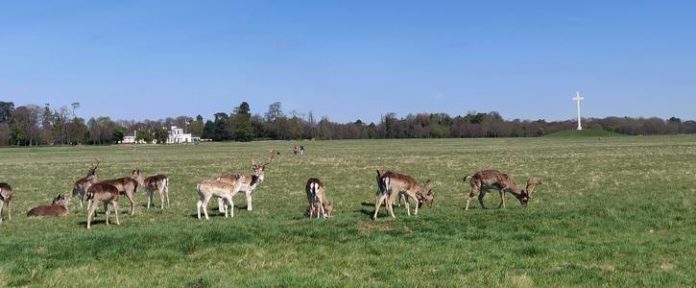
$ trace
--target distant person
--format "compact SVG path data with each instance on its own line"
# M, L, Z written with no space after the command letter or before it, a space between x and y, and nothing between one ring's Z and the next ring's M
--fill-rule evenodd
M303 155L305 150L304 147L305 146L300 146L300 155Z

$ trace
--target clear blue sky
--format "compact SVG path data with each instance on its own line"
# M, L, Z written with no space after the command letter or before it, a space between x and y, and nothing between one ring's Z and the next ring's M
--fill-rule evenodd
M81 102L80 117L106 115L116 119L153 119L182 115L211 117L214 112L229 112L243 100L251 104L252 112L263 114L272 102L282 101L285 113L313 111L316 117L327 115L334 121L377 121L382 113L444 112L455 115L473 111L498 111L506 118L561 120L574 118L575 106L571 98L578 89L586 98L582 108L588 117L622 116L696 119L696 1L323 1L4 1L0 2L0 100L13 101L17 105L50 103L53 107Z

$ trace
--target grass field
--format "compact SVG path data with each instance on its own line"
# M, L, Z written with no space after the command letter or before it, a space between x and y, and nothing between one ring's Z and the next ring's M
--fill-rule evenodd
M693 286L696 281L696 136L646 137L498 139L400 140L300 142L308 151L303 157L287 153L294 142L214 143L174 146L52 147L35 149L1 148L0 180L10 183L16 192L13 219L0 224L0 286L69 287L168 287L311 286L315 287L356 286L460 286L506 287L613 286ZM63 218L26 219L25 212L32 207L49 202L54 195L71 190L72 182L85 174L95 156L103 162L97 173L102 178L122 177L138 166L148 175L164 172L170 176L171 209L145 209L145 195L138 190L136 216L127 216L127 200L121 200L121 226L105 226L101 212L91 231L85 229L86 211L73 203L71 215ZM196 182L230 171L248 171L251 158L264 158L269 149L279 149L283 153L269 166L265 181L254 193L254 212L246 212L244 196L235 196L235 218L219 217L210 204L211 220L196 220ZM391 220L383 209L378 220L370 220L376 187L374 177L376 168L394 169L422 179L432 178L437 200L433 209L423 208L417 217L407 217L403 208L396 208L397 220ZM519 183L531 175L545 179L526 210L510 195L507 209L497 209L497 194L488 194L486 211L475 202L471 210L463 211L466 187L461 178L482 168L497 168L513 174ZM313 175L327 183L329 199L334 203L334 217L329 220L308 219L303 215L306 204L304 182Z

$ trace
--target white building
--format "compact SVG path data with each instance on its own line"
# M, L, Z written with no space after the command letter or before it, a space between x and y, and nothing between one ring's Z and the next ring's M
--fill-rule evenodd
M176 126L171 126L171 130L169 131L169 135L167 141L168 144L183 143L191 143L192 141L192 136L190 133L186 134L184 133L183 129L179 128Z
M136 140L137 131L134 131L132 136L129 135L125 136L121 142L123 144L133 144L137 143ZM143 140L139 141L142 142L142 141Z

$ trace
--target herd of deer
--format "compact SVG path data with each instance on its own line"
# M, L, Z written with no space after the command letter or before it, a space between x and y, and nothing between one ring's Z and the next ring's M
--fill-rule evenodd
M98 180L96 172L100 162L96 159L86 176L76 181L70 196L59 195L53 199L52 204L35 207L28 211L27 216L31 217L48 216L64 216L69 213L68 206L74 196L79 198L81 209L86 196L88 203L87 229L90 229L94 214L99 205L103 204L106 216L106 224L109 225L110 206L115 211L116 224L120 225L118 204L120 195L125 195L130 203L130 216L135 214L135 194L138 187L143 187L148 198L147 208L150 208L155 190L160 195L161 209L169 205L169 180L167 176L159 174L145 178L139 169L133 170L130 176L116 179ZM242 191L246 194L247 211L252 211L252 193L264 181L265 167L272 162L275 155L280 155L278 151L272 150L267 162L256 162L252 160L251 173L246 174L230 173L201 181L196 187L199 197L197 204L197 215L201 220L201 209L208 220L207 204L212 197L217 198L219 212L228 217L234 217L233 196ZM393 206L400 198L410 216L410 201L415 203L415 216L422 204L434 205L435 194L430 187L430 179L421 184L411 176L393 171L377 170L376 180L377 189L373 219L376 219L381 206L385 205L390 217L395 218ZM497 170L482 170L471 176L464 177L464 183L468 180L471 189L466 201L465 211L469 208L471 200L477 196L482 208L485 208L483 200L487 188L494 188L498 190L500 198L499 208L505 208L505 193L511 193L525 208L537 185L543 184L540 178L533 177L528 179L525 189L518 186L510 176ZM325 184L317 178L309 178L305 187L308 203L306 213L309 217L326 218L331 217L333 208L332 203L327 199ZM11 213L13 190L7 183L0 183L0 223L2 223L3 206L7 203L7 218L11 221Z

